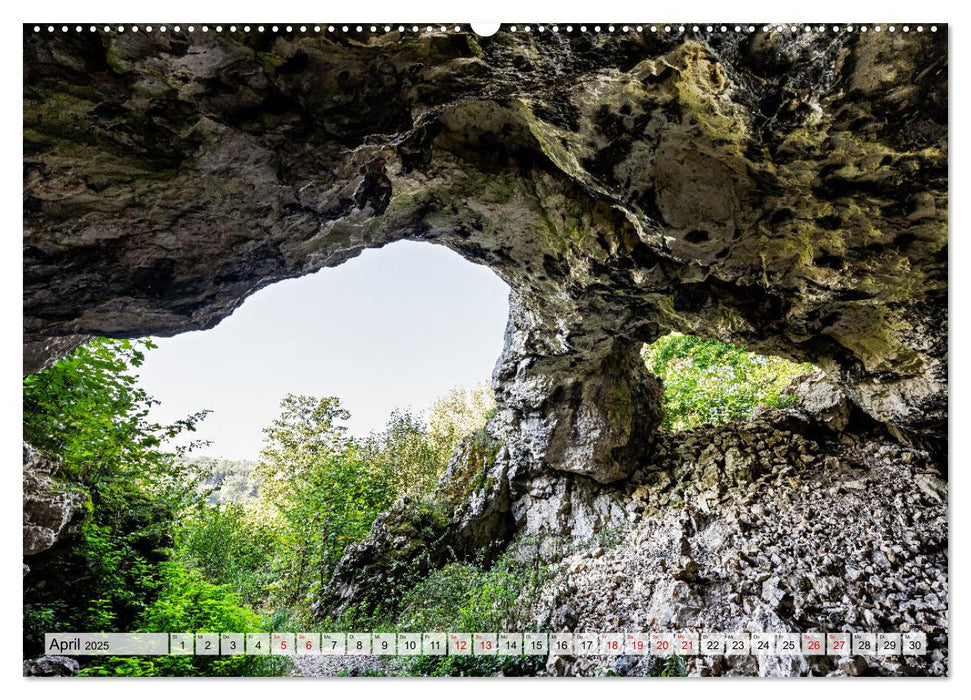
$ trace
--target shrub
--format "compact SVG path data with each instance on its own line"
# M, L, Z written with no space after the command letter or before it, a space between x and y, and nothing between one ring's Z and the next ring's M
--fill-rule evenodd
M241 606L239 596L228 587L207 582L199 572L188 569L177 563L164 564L165 580L160 596L141 614L136 632L257 632L263 629L260 619L253 611ZM210 676L275 675L282 669L282 662L278 659L253 656L163 656L159 657L109 657L101 663L84 668L80 675L91 676Z
M664 427L676 430L685 430L707 423L719 423L746 416L758 405L782 405L786 403L781 393L793 378L812 371L813 367L807 363L795 363L781 358L761 356L734 345L715 340L704 340L695 336L673 333L645 346L642 354L649 369L664 381Z
M548 568L534 558L521 560L507 552L488 568L471 563L451 563L434 572L415 586L404 596L398 622L399 629L420 631L450 631L473 632L499 631L505 629L525 629L530 625L529 610L542 585L550 575Z
M199 570L210 582L227 585L248 604L255 605L265 600L267 587L271 580L271 565L276 544L275 529L253 515L247 506L239 503L227 503L220 505L209 505L201 502L183 516L176 531L176 556L190 567Z
M144 360L144 351L154 347L149 341L95 339L51 366L23 379L23 438L49 456L61 456L64 465L57 477L88 493L87 514L79 533L64 543L31 558L30 571L24 579L25 624L24 629L25 654L38 651L44 631L63 629L99 631L129 631L139 615L156 597L164 579L159 565L170 556L172 524L185 504L195 498L192 473L178 461L178 453L165 449L165 441L193 428L205 411L167 426L148 420L149 409L157 403L138 386L135 370Z

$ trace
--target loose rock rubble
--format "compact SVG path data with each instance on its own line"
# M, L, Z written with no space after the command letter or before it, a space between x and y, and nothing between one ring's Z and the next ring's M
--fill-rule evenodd
M293 664L290 670L290 675L301 677L320 677L378 675L392 675L395 657L362 656L358 655L336 655L332 656L315 655L311 656L295 656L292 660Z
M691 675L948 675L948 558L947 485L929 452L899 445L878 426L849 410L834 422L846 398L826 388L826 401L810 401L798 393L791 409L758 408L750 419L680 432L660 431L652 440L650 456L624 483L605 486L572 474L533 475L528 482L510 481L512 511L525 513L509 550L547 561L554 573L533 601L530 628L558 631L833 632L925 632L929 653L922 657L741 656L684 658L679 671ZM650 657L551 657L545 670L552 675L654 675L668 670L665 659ZM307 661L297 671L321 674L319 663ZM800 382L800 391L816 391L819 382Z
M23 676L72 676L77 674L79 670L79 664L77 660L69 657L56 656L45 656L33 659L25 659L23 662Z
M846 446L837 441L819 443L759 419L660 437L658 461L637 474L629 486L632 517L616 547L594 547L564 558L536 610L539 619L552 609L551 627L565 631L856 632L926 632L930 651L926 657L705 657L685 659L685 672L694 675L947 675L947 487L924 452L872 440ZM607 671L631 676L657 672L662 660L637 657L579 657L551 661L547 670L552 674L589 675Z

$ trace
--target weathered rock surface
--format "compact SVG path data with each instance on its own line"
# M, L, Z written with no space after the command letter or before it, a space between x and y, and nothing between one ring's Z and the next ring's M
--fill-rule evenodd
M655 391L632 369L638 345L672 329L741 342L757 350L814 362L872 417L891 426L899 439L942 452L946 441L947 34L795 34L502 33L485 40L468 33L372 34L112 33L36 35L27 27L25 46L24 330L34 368L51 339L63 336L167 334L212 326L260 286L341 263L365 249L403 238L436 242L494 270L513 288L506 347L495 374L502 434L514 464L579 472L605 483L627 475L653 425Z
M853 405L842 389L830 380L819 370L807 376L793 381L795 385L789 388L788 393L797 397L796 408L809 417L821 422L827 427L836 432L841 432L848 427L853 411Z
M557 631L840 632L925 632L930 646L927 657L702 657L686 660L684 672L693 675L946 675L948 671L948 543L947 486L929 452L901 446L877 425L872 432L844 433L831 429L829 403L810 400L790 409L762 408L750 419L680 432L661 431L654 436L651 453L622 485L605 485L583 476L557 472L534 473L523 485L507 472L508 485L497 491L503 460L489 465L466 460L474 468L462 475L456 458L438 493L464 494L454 502L501 503L504 516L500 521L475 508L460 510L434 527L415 517L415 505L401 504L382 518L370 537L343 560L320 606L321 612L339 613L374 596L382 601L406 571L420 579L431 569L467 555L477 544L448 532L478 532L478 545L512 542L510 552L548 562L555 572L532 603L534 620L525 627ZM546 672L552 675L656 675L666 663L654 657L551 657ZM334 666L298 664L297 672L318 676ZM820 415L807 415L805 406L820 405ZM814 381L799 384L813 392Z
M42 339L34 341L25 341L23 349L23 373L28 374L41 370L61 357L68 354L91 338L87 336L76 336L70 335Z
M537 617L564 631L835 632L926 632L930 651L926 657L687 657L686 673L706 675L946 675L948 670L947 506L938 496L919 487L919 479L942 483L927 453L877 441L846 445L837 440L818 442L757 420L663 437L662 465L651 465L630 487L629 518L618 521L617 545L588 547L563 559L536 610ZM589 675L611 670L626 676L657 672L664 660L635 657L565 658L547 668L554 675ZM749 466L739 472L739 453ZM570 614L549 616L549 610L565 610Z
M76 675L79 671L79 664L77 660L69 657L61 656L45 656L33 659L25 659L23 663L23 676L71 676Z
M33 555L48 549L61 539L74 533L80 525L84 515L84 505L86 497L83 492L68 490L56 484L53 478L59 467L57 463L43 457L31 446L23 443L23 556Z

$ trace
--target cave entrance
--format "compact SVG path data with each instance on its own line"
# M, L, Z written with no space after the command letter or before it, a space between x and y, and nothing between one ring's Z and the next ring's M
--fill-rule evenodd
M747 417L759 406L789 406L797 399L790 386L796 378L805 376L816 369L811 363L790 361L780 357L759 355L740 346L715 340L674 332L642 347L641 354L649 371L661 378L664 384L662 427L675 431L688 430L704 424L716 424Z
M271 285L249 297L235 312L212 329L153 339L159 347L148 354L140 372L142 387L160 402L154 417L164 424L201 409L212 410L191 438L211 443L193 454L256 461L262 445L264 430L280 412L280 400L287 394L338 397L350 416L346 423L349 434L362 437L384 428L393 410L420 412L455 388L489 387L493 367L500 353L508 311L508 287L489 268L471 263L445 247L430 244L404 241L369 250L339 266Z
M364 541L377 517L402 500L428 498L460 440L479 430L479 443L496 450L484 428L492 408L491 375L502 346L508 311L508 288L491 270L471 263L449 249L427 243L400 242L364 252L340 266L269 286L253 295L213 329L151 340L158 346L145 352L145 341L96 338L24 381L25 552L32 556L24 577L25 648L42 654L44 634L56 628L123 631L139 628L192 629L202 624L257 630L257 611L309 619L309 607L350 545ZM166 595L193 596L184 620L156 616L180 606ZM217 607L237 616L212 623L209 614ZM210 443L198 450L182 449L201 440ZM50 504L61 507L53 528ZM160 591L144 582L165 581ZM213 411L199 422L198 411Z

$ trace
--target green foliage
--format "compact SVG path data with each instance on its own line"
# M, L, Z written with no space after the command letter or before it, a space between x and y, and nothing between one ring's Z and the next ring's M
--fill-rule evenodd
M263 630L259 617L251 610L241 606L239 597L227 587L210 583L198 572L176 563L167 563L162 566L165 582L159 595L140 617L136 632L254 632ZM280 663L251 656L165 656L156 658L133 657L109 657L102 663L84 668L82 675L97 676L111 675L130 676L214 676L259 675L276 672Z
M533 619L542 587L554 576L553 570L540 558L537 548L525 542L523 547L507 551L489 566L479 556L477 563L450 563L416 581L406 578L401 584L406 587L399 606L387 605L385 610L398 609L398 614L381 616L368 607L368 613L360 614L351 608L341 618L324 621L320 628L330 631L369 629L384 631L458 631L471 632L538 629ZM545 657L525 656L485 657L398 657L394 663L398 673L415 676L534 676L545 664ZM388 595L388 587L381 586L384 593Z
M476 431L482 430L488 421L495 416L496 410L495 397L489 384L483 383L474 386L470 389L455 388L434 402L429 410L429 440L441 463L446 464L463 438Z
M213 505L201 503L184 515L176 532L176 555L188 566L201 572L210 582L226 585L250 605L259 605L266 599L266 591L272 580L271 565L275 554L276 534L271 526L257 517L244 504L232 503Z
M416 504L426 502L462 438L479 428L473 441L484 456L494 459L500 443L481 429L494 405L489 391L482 386L470 392L455 390L431 407L432 422L427 426L421 416L407 411L393 411L385 429L362 440L349 437L344 424L349 415L336 397L286 396L281 403L281 413L265 431L265 447L252 476L258 488L259 497L241 509L207 507L184 520L184 532L179 539L180 556L204 572L214 581L231 585L253 603L263 590L263 603L271 608L288 609L296 620L309 620L309 606L329 579L348 546L357 543L369 533L376 516L406 495Z
M363 441L361 456L373 473L381 475L391 492L393 501L402 496L422 497L430 493L434 488L444 468L445 463L438 445L429 435L428 429L423 420L407 411L395 411L391 414L384 432L373 434Z
M93 340L45 370L23 378L23 425L24 439L46 454L61 456L66 477L88 484L129 477L145 483L170 481L178 473L173 464L176 455L164 449L164 442L186 431L195 431L195 426L208 412L203 411L169 425L154 423L148 419L149 410L158 403L138 385L137 375L129 371L144 363L144 351L156 347L150 340L114 340L101 338Z
M55 548L30 558L31 571L24 579L24 641L26 650L41 652L44 632L63 630L103 631L130 631L145 607L157 594L163 582L159 566L166 556L167 536L158 530L159 522L152 514L164 519L168 513L142 498L133 498L128 512L121 518L100 513L96 509L70 547Z
M363 457L375 472L385 475L393 494L393 500L406 496L419 499L429 496L435 488L446 467L462 440L473 433L486 451L498 451L498 442L484 431L485 423L495 415L495 402L491 389L484 383L467 390L459 388L452 390L434 402L428 411L428 421L407 411L393 411L384 431L371 435L363 444Z
M715 424L746 416L758 405L780 406L786 402L781 393L793 378L812 371L812 365L795 363L780 358L759 356L738 346L714 340L704 340L695 336L672 333L645 347L643 354L647 367L664 381L664 427L676 430L689 429L705 423Z
M166 444L205 417L204 411L167 426L151 421L150 410L157 403L138 386L135 372L152 342L97 339L46 370L24 379L24 437L47 455L63 457L62 478L87 492L89 515L75 540L32 557L30 574L25 578L25 652L38 652L44 631L69 629L89 631L245 631L290 629L310 622L309 607L349 545L366 537L377 515L403 496L411 497L416 541L436 538L449 517L430 496L461 440L470 434L475 467L494 460L501 444L482 428L496 410L488 388L452 392L432 406L428 423L419 415L396 410L384 430L361 440L348 437L344 423L349 416L336 397L286 396L279 416L266 430L266 443L258 464L187 458L188 449L170 449ZM408 627L442 625L451 629L485 629L513 625L526 591L534 590L543 570L507 559L490 568L470 565L447 567L413 589L417 579L403 571L394 585L410 595ZM83 675L120 676L263 675L282 671L280 659L256 657L183 657L90 659L83 662ZM446 661L420 672L439 675L525 674L536 660L520 659ZM378 608L371 611L371 623L396 628L400 623ZM252 609L267 611L262 621Z
M60 478L87 492L89 514L71 547L56 547L32 558L30 574L24 579L26 649L38 648L44 631L54 628L99 631L121 631L129 629L162 585L159 564L167 558L171 544L171 529L177 513L193 496L191 472L178 459L179 453L166 451L164 441L194 427L205 411L168 426L149 421L148 412L156 402L137 386L137 377L131 370L143 364L143 351L154 346L148 341L96 339L43 371L23 378L23 438L49 456L63 458Z
M74 539L30 558L30 572L24 579L24 653L40 653L44 632L60 630L95 631L185 631L208 624L251 629L259 628L254 614L239 607L237 596L226 587L206 583L201 575L171 562L173 537L179 517L187 509L199 505L198 475L183 458L187 450L168 450L165 443L185 431L192 431L206 411L166 426L149 420L149 410L157 403L139 387L133 370L142 364L145 350L155 347L148 341L96 339L43 371L24 378L24 439L49 456L63 458L60 478L87 492L88 515ZM230 659L209 661L201 657L109 659L98 665L84 659L85 673L96 675L204 675L236 672L240 665Z
M275 603L285 605L308 605L327 581L347 547L366 536L376 516L392 503L393 493L386 475L374 471L364 457L364 452L356 442L346 437L346 428L339 423L349 417L337 398L288 395L281 403L282 413L266 431L266 445L256 472L259 479L262 504L267 521L275 532L272 593Z
M161 594L146 610L140 618L138 631L151 632L165 631L200 632L254 632L263 630L259 616L250 609L242 606L239 596L227 587L211 583L198 571L190 569L176 562L164 564L165 583Z
M672 655L666 659L662 668L657 674L657 677L686 677L687 673L684 658L677 655Z
M239 503L253 500L259 496L258 484L254 476L256 462L248 460L215 458L209 457L198 457L187 460L201 476L200 488L210 504L223 503Z
M537 557L526 557L507 552L490 567L459 563L452 563L434 572L414 587L404 598L404 606L397 622L398 629L412 631L449 631L474 632L529 629L534 625L530 613L537 600L541 587L553 574ZM524 655L487 657L419 657L408 661L408 672L412 675L443 676L532 676L545 665L545 658Z
M420 631L450 631L473 632L525 629L529 624L529 608L549 574L548 569L536 559L517 559L507 552L489 568L466 563L452 563L434 572L405 595L398 623L400 629Z
M281 413L270 426L264 429L265 441L257 471L272 497L276 495L274 482L280 482L280 487L285 489L290 479L312 469L317 461L341 453L349 444L346 427L339 423L350 418L350 413L341 407L338 397L316 397L304 395L287 394L281 402Z

